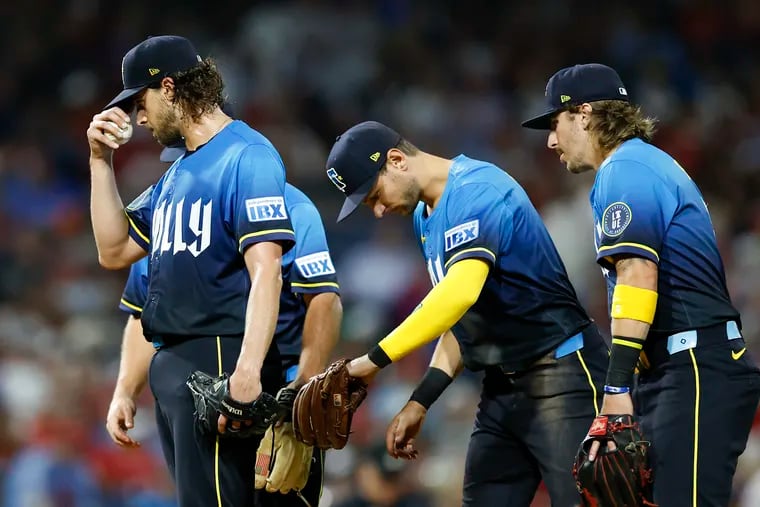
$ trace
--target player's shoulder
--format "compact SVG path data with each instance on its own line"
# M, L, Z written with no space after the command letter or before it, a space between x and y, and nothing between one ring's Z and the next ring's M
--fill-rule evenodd
M302 190L295 186L290 183L286 183L285 188L284 194L285 198L289 205L297 205L304 204L314 206L313 202L311 200Z
M610 186L629 185L639 187L643 186L668 184L667 183L674 171L679 171L679 166L671 156L662 150L640 139L633 139L623 143L608 159L603 162L597 173L595 181L595 188Z
M235 120L223 131L225 142L223 148L231 153L241 155L244 153L254 154L257 152L270 152L279 158L279 154L271 141L261 133L244 122L239 120Z
M321 225L321 216L315 204L303 191L289 183L286 183L284 195L287 210L294 225L299 224L303 226L308 223L313 224L317 223Z
M449 205L462 206L463 200L469 203L474 203L496 199L504 199L516 191L521 192L521 187L507 172L493 163L474 159L461 155L454 159L448 183L447 200Z

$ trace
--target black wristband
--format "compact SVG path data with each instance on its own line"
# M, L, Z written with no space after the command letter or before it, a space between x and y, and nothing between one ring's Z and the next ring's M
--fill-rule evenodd
M376 365L380 368L384 368L392 363L392 361L384 350L377 344L368 354L368 358Z
M633 383L633 376L636 365L640 355L644 340L639 338L633 338L618 336L613 336L613 340L609 362L608 371L605 384L609 386L630 388ZM621 341L637 345L640 347L627 346L614 342Z
M419 403L427 410L437 400L454 379L441 369L434 367L430 367L427 371L422 380L410 397L410 401L415 401Z

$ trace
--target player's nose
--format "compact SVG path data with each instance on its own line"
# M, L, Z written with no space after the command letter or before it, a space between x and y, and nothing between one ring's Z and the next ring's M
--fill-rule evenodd
M378 218L378 219L383 217L386 209L386 207L380 203L376 203L374 207L373 208L373 212L376 218Z
M147 115L144 110L145 109L138 108L136 112L136 116L135 117L138 125L141 126L145 126L147 123Z
M556 149L557 145L557 139L556 132L554 131L550 131L550 132L547 139L547 147L552 150Z

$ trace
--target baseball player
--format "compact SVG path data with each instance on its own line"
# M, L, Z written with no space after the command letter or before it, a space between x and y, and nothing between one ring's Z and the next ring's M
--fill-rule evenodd
M194 401L184 382L197 369L215 376L229 372L229 400L239 406L251 406L263 391L275 392L281 383L282 358L279 347L270 347L277 325L282 284L282 255L292 248L295 236L285 205L285 170L278 152L266 138L241 121L234 121L221 110L223 81L212 59L202 59L189 40L174 35L149 38L128 51L122 62L123 89L101 113L95 114L87 132L92 182L91 215L100 263L110 269L124 268L149 253L149 285L141 316L142 330L157 349L150 364L150 384L157 404L157 417L165 451L177 485L179 506L252 505L254 501L252 479L258 439L205 438L194 426ZM158 182L125 209L118 193L112 167L112 153L120 145L106 134L118 138L131 120L127 112L134 109L137 124L150 130L158 142L166 146L184 139L188 153L170 167ZM239 431L243 423L219 416L218 433Z
M738 458L745 446L760 395L760 372L746 351L739 314L731 302L708 208L695 184L676 160L650 143L654 132L654 121L644 116L639 107L630 102L626 87L613 69L596 63L563 68L552 76L546 88L548 111L522 124L528 128L549 130L548 145L572 173L597 171L591 194L597 258L608 284L613 337L610 362L604 389L603 414L633 414L634 406L644 435L653 442L654 501L663 506L728 506L732 479ZM640 357L640 377L631 403L634 369ZM597 441L588 458L592 459L599 446Z
M331 259L321 218L314 204L296 187L286 183L285 197L287 209L296 233L296 246L283 256L283 287L280 299L280 312L274 339L282 360L282 385L297 389L309 378L322 370L337 340L342 313L335 270ZM134 424L135 403L148 379L148 366L155 349L152 343L145 339L139 319L147 298L148 284L148 258L144 257L131 266L129 276L118 307L130 316L125 327L119 375L107 419L107 430L116 444L125 447L134 447L140 445L127 434ZM284 497L277 494L258 493L257 506L317 506L321 494L323 453L315 448L306 486L299 493L293 492ZM184 144L165 148L161 154L161 161L172 162L185 153ZM167 455L166 459L172 469L172 457Z
M595 416L607 359L607 346L579 302L554 245L524 190L506 173L494 165L464 156L446 159L421 151L389 127L376 122L363 122L337 137L326 164L328 177L347 198L337 220L345 219L361 202L371 208L378 219L389 213L413 215L414 231L434 286L413 313L367 354L350 362L349 373L368 381L382 368L441 335L431 366L410 400L420 414L444 391L461 366L485 372L481 399L466 457L463 504L467 506L511 505L528 507L542 478L546 483L554 506L571 507L580 501L570 470L578 445ZM412 452L408 433L393 443L400 453Z

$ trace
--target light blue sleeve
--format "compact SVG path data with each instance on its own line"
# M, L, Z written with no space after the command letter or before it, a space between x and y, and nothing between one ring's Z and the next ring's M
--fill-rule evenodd
M443 232L444 266L446 270L454 263L467 258L479 258L491 265L495 264L499 253L511 239L512 221L513 214L505 200L504 195L492 185L487 183L469 183L453 190L448 198L445 213L445 228Z
M678 206L677 198L667 187L664 181L648 166L632 160L623 160L614 162L607 166L596 185L592 197L592 204L595 221L597 254L597 263L608 264L607 258L620 254L630 254L649 259L657 264L666 231Z
M267 241L278 241L282 243L284 252L292 248L295 237L292 224L287 212L284 195L285 189L285 169L280 157L271 147L261 144L247 146L240 155L231 184L231 211L234 215L227 221L233 225L241 254L251 244Z
M299 293L340 292L335 268L330 253L322 220L317 209L309 200L290 206L291 218L296 235L295 253L290 269L291 291Z

